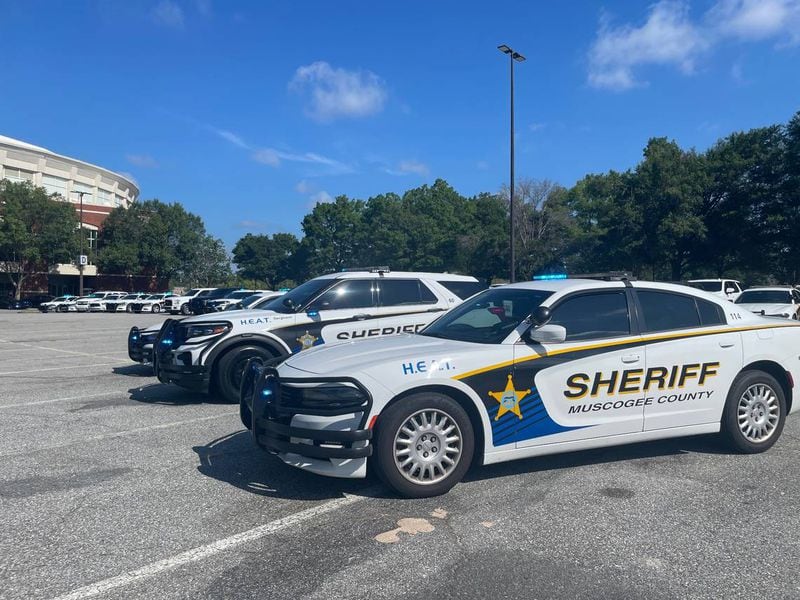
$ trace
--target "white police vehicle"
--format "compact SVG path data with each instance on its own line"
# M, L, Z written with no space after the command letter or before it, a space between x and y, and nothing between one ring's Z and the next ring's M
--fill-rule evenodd
M800 291L788 286L759 287L748 288L734 301L741 309L766 316L797 320L800 316Z
M176 295L164 299L164 311L173 314L179 314L190 315L189 303L192 298L205 296L217 288L192 288L180 296Z
M160 381L200 391L215 390L231 402L238 402L242 372L247 361L254 358L264 362L316 347L375 337L419 331L434 319L483 287L474 277L446 274L406 272L391 272L385 268L335 273L312 279L252 311L230 311L195 316L180 320L168 319L162 327L154 349L154 369Z
M444 493L462 478L474 458L479 464L656 439L721 432L737 451L752 453L767 450L780 436L786 415L794 408L793 388L800 375L800 325L754 315L719 297L682 285L620 281L564 280L513 284L485 290L439 318L417 335L398 336L315 350L289 358L277 367L247 367L242 388L242 419L248 421L256 443L291 465L320 474L337 477L365 477L369 459L386 482L403 496L422 497Z

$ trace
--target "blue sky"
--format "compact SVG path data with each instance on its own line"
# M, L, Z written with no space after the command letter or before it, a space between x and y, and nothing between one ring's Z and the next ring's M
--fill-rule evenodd
M404 2L176 0L0 1L0 133L134 176L143 197L179 202L203 217L209 231L231 246L245 233L299 232L301 219L314 203L341 194L362 198L388 191L399 192L443 177L464 195L497 190L508 178L508 60L495 46L508 43L529 59L516 68L517 174L522 177L548 178L568 186L587 173L633 167L649 137L663 135L700 150L732 131L787 121L800 107L800 0L728 0L640 2L546 2L408 1Z

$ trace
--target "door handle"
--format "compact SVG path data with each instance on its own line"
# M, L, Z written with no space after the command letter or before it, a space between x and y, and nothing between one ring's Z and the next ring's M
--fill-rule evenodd
M629 364L639 362L640 360L640 355L634 354L629 354L627 355L623 355L621 359L623 363Z
M354 319L357 320L362 321L360 320L365 320L372 317L372 315L366 314L358 314L354 316Z
M735 346L735 342L733 341L719 341L719 346L723 348L729 348Z

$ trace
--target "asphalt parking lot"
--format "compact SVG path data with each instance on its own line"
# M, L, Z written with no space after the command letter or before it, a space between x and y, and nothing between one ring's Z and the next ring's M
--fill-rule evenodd
M302 473L255 449L239 421L237 407L160 383L126 357L126 337L129 326L155 323L163 315L3 313L0 322L0 598L375 598L742 598L800 598L797 564L800 554L800 414L790 417L781 439L769 453L753 456L731 455L710 436L519 461L475 470L446 497L412 501L394 498L376 481L338 481Z

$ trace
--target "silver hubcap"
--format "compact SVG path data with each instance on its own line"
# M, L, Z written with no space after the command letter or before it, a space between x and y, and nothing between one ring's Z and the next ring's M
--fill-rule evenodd
M396 466L404 477L415 484L429 485L445 479L455 468L459 461L462 453L462 434L454 419L446 413L437 409L426 409L411 415L400 427L396 433L394 441L394 458Z
M743 393L738 404L738 425L745 438L749 441L757 443L764 442L772 436L776 429L780 414L780 408L777 396L770 386L763 384L753 384Z

